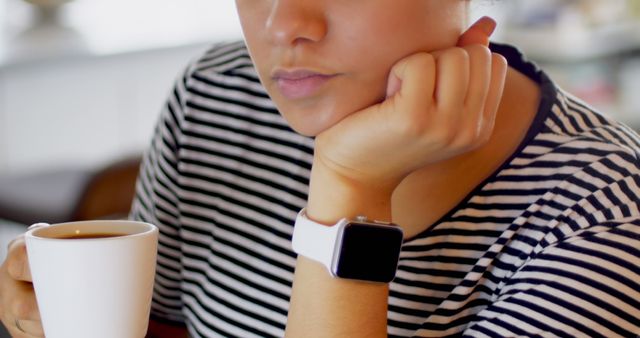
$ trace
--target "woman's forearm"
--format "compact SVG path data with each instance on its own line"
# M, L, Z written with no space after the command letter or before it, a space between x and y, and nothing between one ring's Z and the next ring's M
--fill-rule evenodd
M387 337L387 311L388 285L332 278L323 265L300 256L297 263L293 290L285 337L354 337Z
M296 268L290 308L286 331L286 337L387 337L388 284L384 284L333 278L323 265L299 255ZM380 187L359 186L332 176L329 171L315 164L312 173L307 216L317 222L330 225L345 217L352 218L358 215L364 215L372 219L389 220L391 215L390 204L391 189Z

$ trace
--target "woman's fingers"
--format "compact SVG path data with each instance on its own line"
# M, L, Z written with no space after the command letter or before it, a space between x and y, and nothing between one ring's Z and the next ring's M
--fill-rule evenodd
M5 326L9 330L13 337L44 337L35 295L31 282L31 276L29 270L25 244L23 237L19 237L10 244L6 260L0 268L0 316Z
M40 321L40 315L38 309L37 303L32 284L24 282L17 282L14 291L14 296L13 303L10 307L13 317L21 320L30 321Z
M403 108L410 107L427 107L431 105L435 86L436 61L433 55L424 52L417 53L405 58L396 64L392 69L392 76L396 77L400 83L400 87L396 92L403 104Z
M390 75L387 90L387 106L392 108L383 110L395 112L396 117L401 117L408 127L400 130L418 131L427 131L431 126L438 131L454 126L450 133L444 133L442 137L460 138L460 134L469 134L473 137L478 136L492 75L492 56L487 43L496 26L495 20L485 16L471 26L459 39L458 47L427 53L417 53L398 62L393 68Z
M489 46L489 38L493 33L496 27L496 22L491 18L486 16L481 18L473 24L472 24L470 28L462 34L458 40L458 44L457 45L462 47L473 44L480 44L485 46Z
M464 105L467 107L476 107L480 109L484 106L491 80L492 58L491 51L486 47L479 45L471 45L464 48L464 49L469 56L469 66L470 72L469 89L466 96Z
M484 109L490 85L492 72L491 71L491 52L487 47L476 44L463 48L469 54L470 79L466 97L464 101L464 116L461 122L461 134L458 140L458 147L466 147L470 149L480 146L479 138L482 134L485 123L483 122L484 116Z
M389 98L379 107L378 112L387 115L388 121L392 121L401 134L420 134L427 124L430 118L428 109L432 106L436 83L436 61L434 55L427 53L416 53L401 60L392 68L390 77L395 79L400 85L393 96Z
M26 247L24 237L20 236L10 243L6 261L8 266L8 272L12 278L19 281L30 282L32 281L32 279L28 262Z
M491 79L483 112L483 118L482 135L480 135L480 139L487 140L490 138L494 126L497 113L503 94L508 66L507 61L503 56L493 53L491 60Z
M438 66L438 83L436 91L436 109L440 128L446 128L452 153L457 153L473 149L481 144L478 139L482 132L484 106L486 101L490 85L492 72L491 53L487 47L477 44L468 46L452 48L437 54Z
M423 136L441 144L451 144L457 149L467 149L480 145L479 139L483 139L486 133L485 126L489 126L489 134L492 129L495 112L500 101L506 68L506 64L501 56L494 56L488 48L478 44L461 47L456 47L432 53L417 53L402 60L393 68L390 76L395 78L401 85L393 97L387 99L388 103L382 110L393 116L400 131L406 135Z
M41 322L36 300L33 289L32 284L24 282L17 282L14 295L14 303L10 307L11 315L7 316L14 318L13 324L16 325L16 333L26 334L29 337L44 337L44 334ZM17 324L20 326L18 329Z
M40 322L24 320L19 320L18 322L14 322L12 326L8 328L9 332L13 338L44 338L44 332L40 323ZM19 329L17 325L20 325Z
M435 96L437 111L449 113L445 118L453 118L457 121L460 113L464 107L464 102L469 89L470 71L470 57L466 50L462 48L455 47L443 51L436 56L437 64L437 81Z

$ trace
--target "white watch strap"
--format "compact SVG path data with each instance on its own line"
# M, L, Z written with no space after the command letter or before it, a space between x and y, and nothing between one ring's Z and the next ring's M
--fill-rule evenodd
M320 224L309 219L306 215L306 208L300 211L296 219L292 241L293 250L298 254L319 262L326 266L329 271L333 274L332 268L332 262L334 255L337 237L344 223L344 219L340 221L335 225L331 226Z

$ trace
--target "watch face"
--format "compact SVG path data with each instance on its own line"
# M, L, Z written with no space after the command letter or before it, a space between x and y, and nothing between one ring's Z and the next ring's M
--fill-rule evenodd
M337 277L388 283L394 279L396 271L403 239L403 234L400 228L393 226L382 226L358 223L350 223L345 226L340 247L339 257L334 268L334 272Z

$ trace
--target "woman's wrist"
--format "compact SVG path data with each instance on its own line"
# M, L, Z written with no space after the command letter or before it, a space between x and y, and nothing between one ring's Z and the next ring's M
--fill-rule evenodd
M303 256L299 256L296 267L286 331L286 337L323 337L339 335L353 337L386 337L386 319L388 307L388 284L372 283L332 277L325 266ZM331 225L343 218L354 218L360 214L372 219L388 221L391 217L391 197L396 185L350 179L315 159L311 172L309 198L306 213L309 218L320 223Z
M391 197L396 185L392 183L372 182L360 181L341 175L324 164L320 161L314 161L311 173L307 211L307 215L318 223L333 224L341 218L353 218L360 215L364 215L371 219L386 221L391 220Z
M386 337L386 319L388 308L387 302L389 289L387 284L366 282L332 277L324 265L300 255L297 261L285 337L327 337L334 336L365 337ZM341 218L352 218L358 215L365 215L372 219L388 220L390 216L390 199L392 190L347 179L316 161L312 169L308 204L306 212L308 217L317 222L329 225L335 224Z

